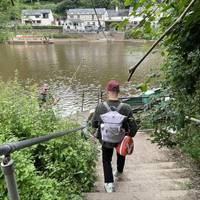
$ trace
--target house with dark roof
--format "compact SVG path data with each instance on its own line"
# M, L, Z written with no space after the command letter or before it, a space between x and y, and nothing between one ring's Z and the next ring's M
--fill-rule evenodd
M52 25L54 22L54 18L51 10L49 9L38 9L36 10L22 10L21 15L21 20L22 24L40 25L44 26L47 25Z
M118 7L114 8L116 9L109 9L107 10L108 14L108 18L106 20L106 29L116 29L116 24L117 24L124 21L124 20L128 20L129 18L129 9L118 9Z
M110 22L122 22L123 20L128 19L129 15L129 9L119 9L118 8L111 10L107 10L108 14L108 19L105 21Z
M140 22L141 20L142 22L143 17L139 16L136 16L132 15L133 9L133 7L130 7L129 10L129 20L130 26L135 27L133 26L137 26ZM136 12L136 14L140 14L141 13L143 8L141 7L139 7Z
M97 16L93 8L88 8L84 9L78 8L80 9L70 9L66 11L67 17L67 19L64 25L64 30L73 31L75 30L80 31L97 31L100 25L99 24L100 21L101 27L105 28L105 20L106 20L108 16L107 11L105 8L96 8ZM99 23L98 21L99 18ZM98 15L98 19L97 17Z

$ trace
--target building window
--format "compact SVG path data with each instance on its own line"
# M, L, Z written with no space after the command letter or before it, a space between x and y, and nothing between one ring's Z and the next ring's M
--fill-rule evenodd
M94 27L95 26L95 22L93 22Z
M94 15L92 15L92 20L94 20Z
M70 15L70 18L73 19L75 17L72 15Z
M25 24L31 24L32 22L33 21L25 20Z
M41 24L41 21L39 20L37 20L37 24Z
M90 22L87 22L87 25L90 25Z
M43 17L44 19L48 19L49 15L48 13L43 13Z
M78 13L77 18L80 19L80 15Z
M39 15L35 15L35 18L39 18L41 16Z

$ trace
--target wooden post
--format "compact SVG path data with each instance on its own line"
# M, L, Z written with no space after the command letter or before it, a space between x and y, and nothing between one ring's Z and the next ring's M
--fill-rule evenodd
M84 102L84 95L85 97L84 90L82 94L82 99L81 112L83 112Z
M103 100L103 91L101 89L100 99L102 103Z
M98 90L98 94L97 105L99 103L100 99L100 90Z

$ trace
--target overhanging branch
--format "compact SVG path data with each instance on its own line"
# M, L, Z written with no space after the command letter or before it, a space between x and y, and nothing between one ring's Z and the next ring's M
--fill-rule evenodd
M14 0L10 0L13 7L15 5L14 2Z
M133 74L138 67L151 52L162 40L167 34L171 32L171 31L177 24L181 22L187 13L196 1L197 0L192 0L190 3L183 12L171 26L164 32L161 36L152 46L149 50L141 59L135 66L129 69L129 73L130 73L128 80L129 82Z

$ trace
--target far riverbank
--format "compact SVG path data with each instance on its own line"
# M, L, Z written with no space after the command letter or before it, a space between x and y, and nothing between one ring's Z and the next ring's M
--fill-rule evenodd
M122 39L106 38L99 38L101 39L95 38L89 38L91 39L87 38L64 38L56 39L58 38L53 38L52 41L56 44L58 44L70 42L108 42L106 41L113 42L125 42L142 43L149 43L147 44L155 42L155 40L151 40L139 39Z

